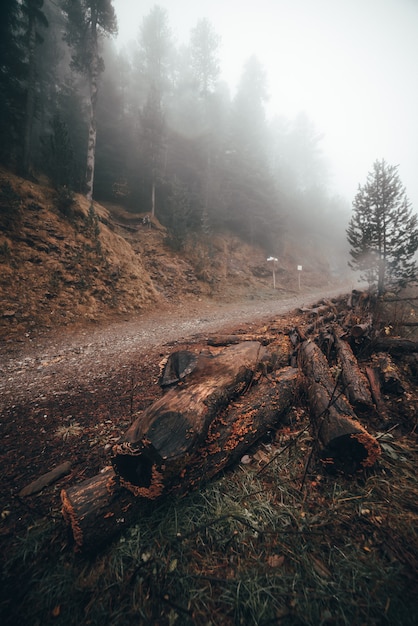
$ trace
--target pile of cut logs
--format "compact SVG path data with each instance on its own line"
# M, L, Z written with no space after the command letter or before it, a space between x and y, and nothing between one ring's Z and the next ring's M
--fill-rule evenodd
M207 339L207 348L198 353L187 350L175 351L165 362L160 378L161 396L139 415L112 450L111 463L99 474L61 492L63 516L71 529L76 549L94 550L136 519L144 501L157 499L169 493L184 493L196 488L242 457L244 453L270 430L279 428L290 407L300 401L302 387L308 400L313 430L319 451L319 458L327 470L352 475L374 465L380 453L380 444L360 421L378 418L385 424L388 418L381 392L404 393L407 386L390 355L407 352L417 361L418 343L405 340L375 336L368 294L354 292L348 296L298 311L296 327L286 328L274 322L255 333L214 336ZM356 357L360 354L368 360L360 364Z

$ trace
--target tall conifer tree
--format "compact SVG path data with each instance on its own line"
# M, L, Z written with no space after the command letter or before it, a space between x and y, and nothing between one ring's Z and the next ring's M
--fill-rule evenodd
M99 53L99 39L102 34L117 34L117 24L116 17L111 0L65 0L64 7L69 19L69 31L66 39L73 49L72 63L74 68L88 76L90 91L90 117L88 139L86 174L86 198L92 202L93 194L96 141L97 132L96 125L96 113L98 94L98 83L100 74L103 70L103 61Z
M418 230L417 215L412 213L412 208L398 174L398 166L390 166L383 160L376 160L365 184L359 187L353 203L353 214L347 230L347 237L351 248L350 253L352 260L349 264L353 269L363 271L362 278L368 280L369 284L377 284L378 294L382 295L388 286L392 288L402 286L418 278L418 270L414 255L418 248Z

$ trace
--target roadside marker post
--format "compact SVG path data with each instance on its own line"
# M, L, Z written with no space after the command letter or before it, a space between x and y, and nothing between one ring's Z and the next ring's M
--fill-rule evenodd
M298 286L299 292L301 289L301 279L302 265L298 265L297 267L298 273Z
M266 261L272 263L273 282L273 289L275 289L276 288L276 284L275 275L277 263L278 263L278 259L275 257L269 256Z

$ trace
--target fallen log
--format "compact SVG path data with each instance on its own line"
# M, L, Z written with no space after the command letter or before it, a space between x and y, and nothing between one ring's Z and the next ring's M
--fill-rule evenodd
M271 357L265 348L258 342L246 342L227 348L216 356L206 353L201 353L193 370L183 383L172 388L143 412L127 431L121 441L113 447L112 463L116 472L120 477L121 484L138 496L155 499L168 490L187 464L197 446L205 440L211 422L229 403L243 393L267 365Z
M316 317L318 318L323 316L332 314L332 315L336 316L337 312L336 308L334 304L330 302L325 303L311 308L300 307L298 310L302 313L307 314L309 318Z
M218 415L210 425L206 439L194 452L187 465L181 473L178 481L173 483L172 491L182 493L196 487L210 479L226 467L236 462L259 440L269 431L277 428L294 402L299 390L300 378L298 369L288 367L269 375L268 379L264 378L249 391L234 402L223 412Z
M366 378L360 369L356 358L349 344L341 338L343 332L341 328L335 327L333 332L335 345L338 359L342 369L342 379L345 393L354 409L362 413L370 411L373 407L373 402L369 386Z
M211 346L222 346L235 345L241 343L245 341L257 341L263 345L267 345L272 342L277 338L277 335L270 335L266 333L261 334L257 334L253 335L245 334L238 335L240 334L224 335L225 334L210 336L207 340L207 344Z
M71 532L76 551L85 550L94 552L132 522L137 514L140 502L132 493L121 486L113 468L109 465L97 475L61 491L62 514Z
M371 347L375 352L387 352L391 354L398 355L417 352L418 354L418 341L414 341L406 339L401 338L385 337L380 337L373 340Z
M316 320L305 327L304 330L307 335L311 334L315 332L320 328L326 324L335 320L337 316L335 312L331 312L317 318Z
M370 334L371 328L371 321L369 321L362 323L358 323L351 326L350 333L353 338L358 339L365 336Z
M22 497L33 495L40 492L43 489L57 481L64 476L70 473L71 469L71 462L66 461L52 469L52 470L44 474L21 490L18 495Z
M372 397L378 413L383 422L387 422L389 419L385 404L384 403L382 398L380 384L378 374L375 368L370 366L366 366L365 370L370 386Z
M278 372L262 378L250 388L247 393L217 415L211 423L204 441L191 452L187 463L172 480L165 493L183 493L194 489L214 476L224 468L240 459L247 450L270 430L277 427L293 402L297 393L300 378L298 370L291 368L285 368ZM145 498L135 496L131 491L122 486L118 476L112 467L107 467L98 475L61 492L62 512L65 520L71 529L77 550L94 551L112 538L124 528L133 523L146 503Z
M402 381L402 377L398 367L393 361L390 355L385 353L373 354L372 359L373 363L379 375L381 387L383 393L397 395L402 395L405 391L406 386Z
M343 394L338 391L338 386L330 371L325 357L316 344L309 340L301 343L300 352L302 368L307 380L307 390L310 409L316 436L321 446L320 459L327 470L351 475L364 468L372 466L380 454L380 448L379 444L358 421L352 408Z

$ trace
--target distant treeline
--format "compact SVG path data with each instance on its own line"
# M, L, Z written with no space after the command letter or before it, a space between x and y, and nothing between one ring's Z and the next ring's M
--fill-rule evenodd
M209 22L202 18L191 31L188 43L174 44L167 12L156 5L138 26L137 40L118 52L113 39L117 27L111 0L2 0L0 10L0 162L25 176L46 175L55 187L67 187L78 192L86 192L87 146L94 140L94 199L121 203L131 211L154 212L180 247L188 233L199 231L209 234L221 229L230 229L251 242L264 246L271 254L279 254L286 231L310 232L313 238L336 232L335 212L339 201L330 199L326 190L326 173L315 127L303 112L291 120L280 117L267 120L268 85L264 69L255 56L243 61L242 75L234 95L222 81L219 54L220 39Z

